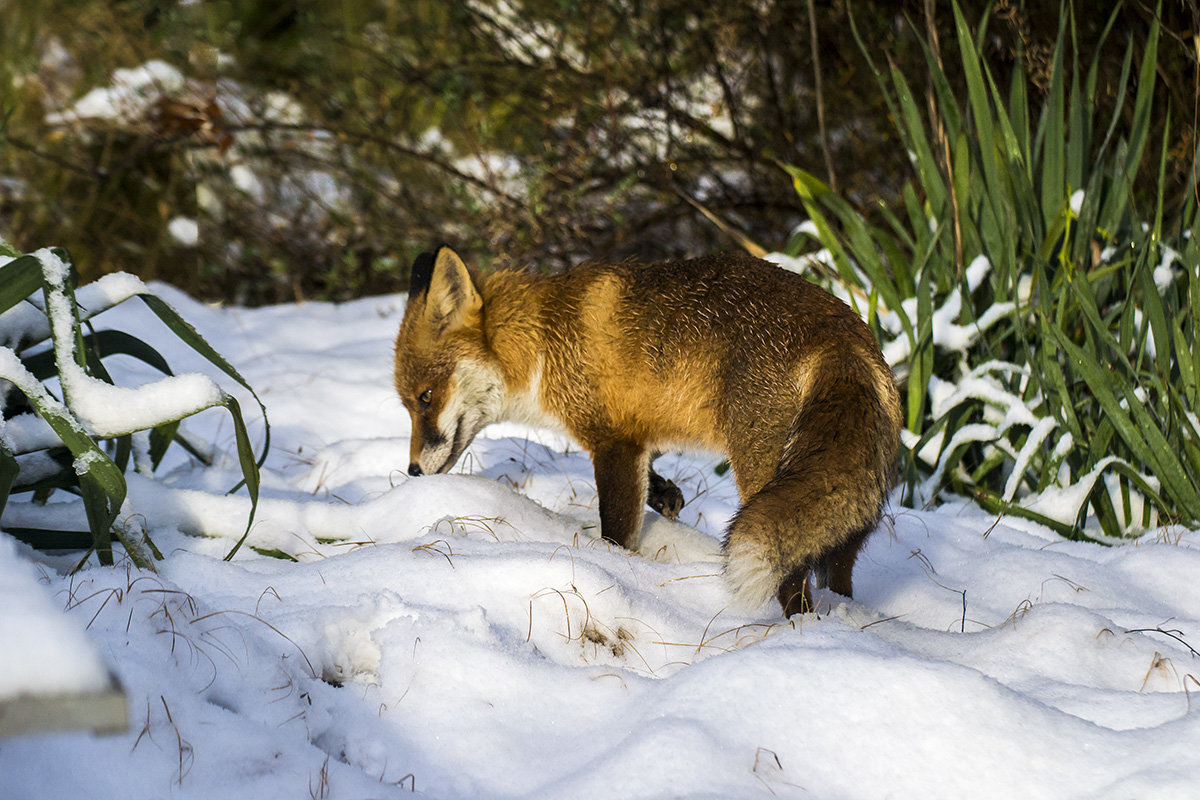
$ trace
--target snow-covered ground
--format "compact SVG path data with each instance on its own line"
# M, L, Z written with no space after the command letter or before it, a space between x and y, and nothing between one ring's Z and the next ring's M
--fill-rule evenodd
M675 797L948 798L1195 797L1200 780L1200 708L1190 709L1200 676L1200 533L1164 527L1123 548L1072 543L1027 522L990 517L965 502L919 512L895 506L857 563L855 601L818 593L819 613L784 621L774 603L748 615L728 609L716 539L737 505L732 479L715 475L716 456L667 454L657 465L689 498L679 524L654 521L639 555L597 542L596 494L588 457L569 443L520 426L494 426L475 442L455 475L408 479L408 419L390 386L390 348L404 298L373 298L339 306L308 304L251 310L211 308L157 287L256 386L271 416L273 443L251 545L294 555L299 564L243 548L232 563L221 560L244 527L248 499L222 494L241 479L228 414L207 411L187 427L218 444L218 468L202 471L177 453L153 481L131 476L125 523L145 526L166 556L154 575L127 564L66 574L65 564L28 551L57 605L97 644L129 694L131 726L125 735L56 734L0 741L0 798L344 798ZM216 373L178 344L135 300L98 318L157 344L176 369ZM137 363L113 361L114 375L127 385L157 377ZM11 504L4 521L56 511Z

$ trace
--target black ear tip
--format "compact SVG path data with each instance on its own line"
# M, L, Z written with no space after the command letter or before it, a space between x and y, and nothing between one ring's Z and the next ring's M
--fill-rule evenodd
M450 248L447 244L440 243L431 251L422 252L415 260L410 271L410 279L409 292L410 296L415 296L427 290L430 286L433 270L438 256L442 250Z
M441 251L440 245L434 252L423 252L414 260L410 273L409 295L416 295L427 290L430 284L437 251Z

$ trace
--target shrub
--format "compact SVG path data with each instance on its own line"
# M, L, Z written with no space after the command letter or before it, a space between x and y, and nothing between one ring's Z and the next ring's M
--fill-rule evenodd
M45 501L54 490L78 494L88 519L88 532L5 526L5 531L38 547L59 549L92 548L103 563L112 563L112 539L115 534L136 564L152 568L151 556L161 556L148 536L113 526L126 495L125 471L132 459L138 472L152 473L173 440L200 454L180 432L180 420L214 406L226 407L233 420L244 483L252 501L248 532L257 504L259 469L269 446L269 428L261 457L256 461L237 400L200 374L174 375L162 355L144 341L118 330L93 330L91 318L132 297L139 297L180 339L252 393L244 379L194 329L137 278L117 272L76 290L76 275L66 251L45 249L23 256L0 240L0 409L0 513L12 495L31 493L35 501ZM133 389L115 386L103 360L116 353L134 357L164 373L166 377ZM52 379L61 390L61 398L54 393Z
M1200 521L1199 353L1194 349L1200 310L1200 217L1194 192L1171 214L1165 196L1169 141L1156 147L1149 134L1159 29L1152 26L1131 97L1121 96L1112 119L1100 120L1093 104L1098 66L1108 48L1098 48L1085 72L1080 66L1071 13L1064 15L1044 96L1029 96L1027 75L1019 67L1004 92L980 54L987 20L974 35L955 5L957 60L966 84L965 103L955 97L940 57L927 48L933 100L924 107L898 70L873 68L917 177L903 190L903 210L879 209L877 224L803 170L790 169L818 239L849 300L867 316L904 385L907 431L903 474L905 503L932 503L943 490L969 495L991 510L1036 519L1071 537L1127 536L1154 524ZM1138 204L1134 181L1149 177L1157 190L1152 208ZM1134 46L1126 44L1120 87L1134 68Z

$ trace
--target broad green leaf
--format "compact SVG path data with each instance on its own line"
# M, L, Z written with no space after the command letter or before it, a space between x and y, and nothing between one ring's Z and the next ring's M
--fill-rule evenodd
M92 534L88 531L70 531L23 527L5 527L4 532L23 542L37 548L45 550L85 550L93 547Z
M35 256L28 255L17 258L0 267L0 314L8 310L42 288L43 280L40 261Z
M90 352L96 352L101 359L114 355L126 355L139 360L167 375L173 374L166 360L156 349L137 338L122 331L105 329L86 334L83 340L85 349ZM40 380L45 380L57 374L53 350L49 349L23 358L26 368Z

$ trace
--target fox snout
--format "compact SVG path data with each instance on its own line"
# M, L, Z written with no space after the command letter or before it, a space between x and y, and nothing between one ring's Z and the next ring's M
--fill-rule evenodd
M460 364L449 381L432 391L431 402L423 406L419 400L409 409L412 426L409 468L409 475L438 474L451 470L478 433L488 424L497 418L497 400L500 394L499 377L491 371L474 369L469 364Z
M449 471L454 465L474 434L466 428L463 415L455 413L455 408L444 409L441 415L436 416L417 413L412 415L412 433L408 474L413 477L428 474L437 474Z

